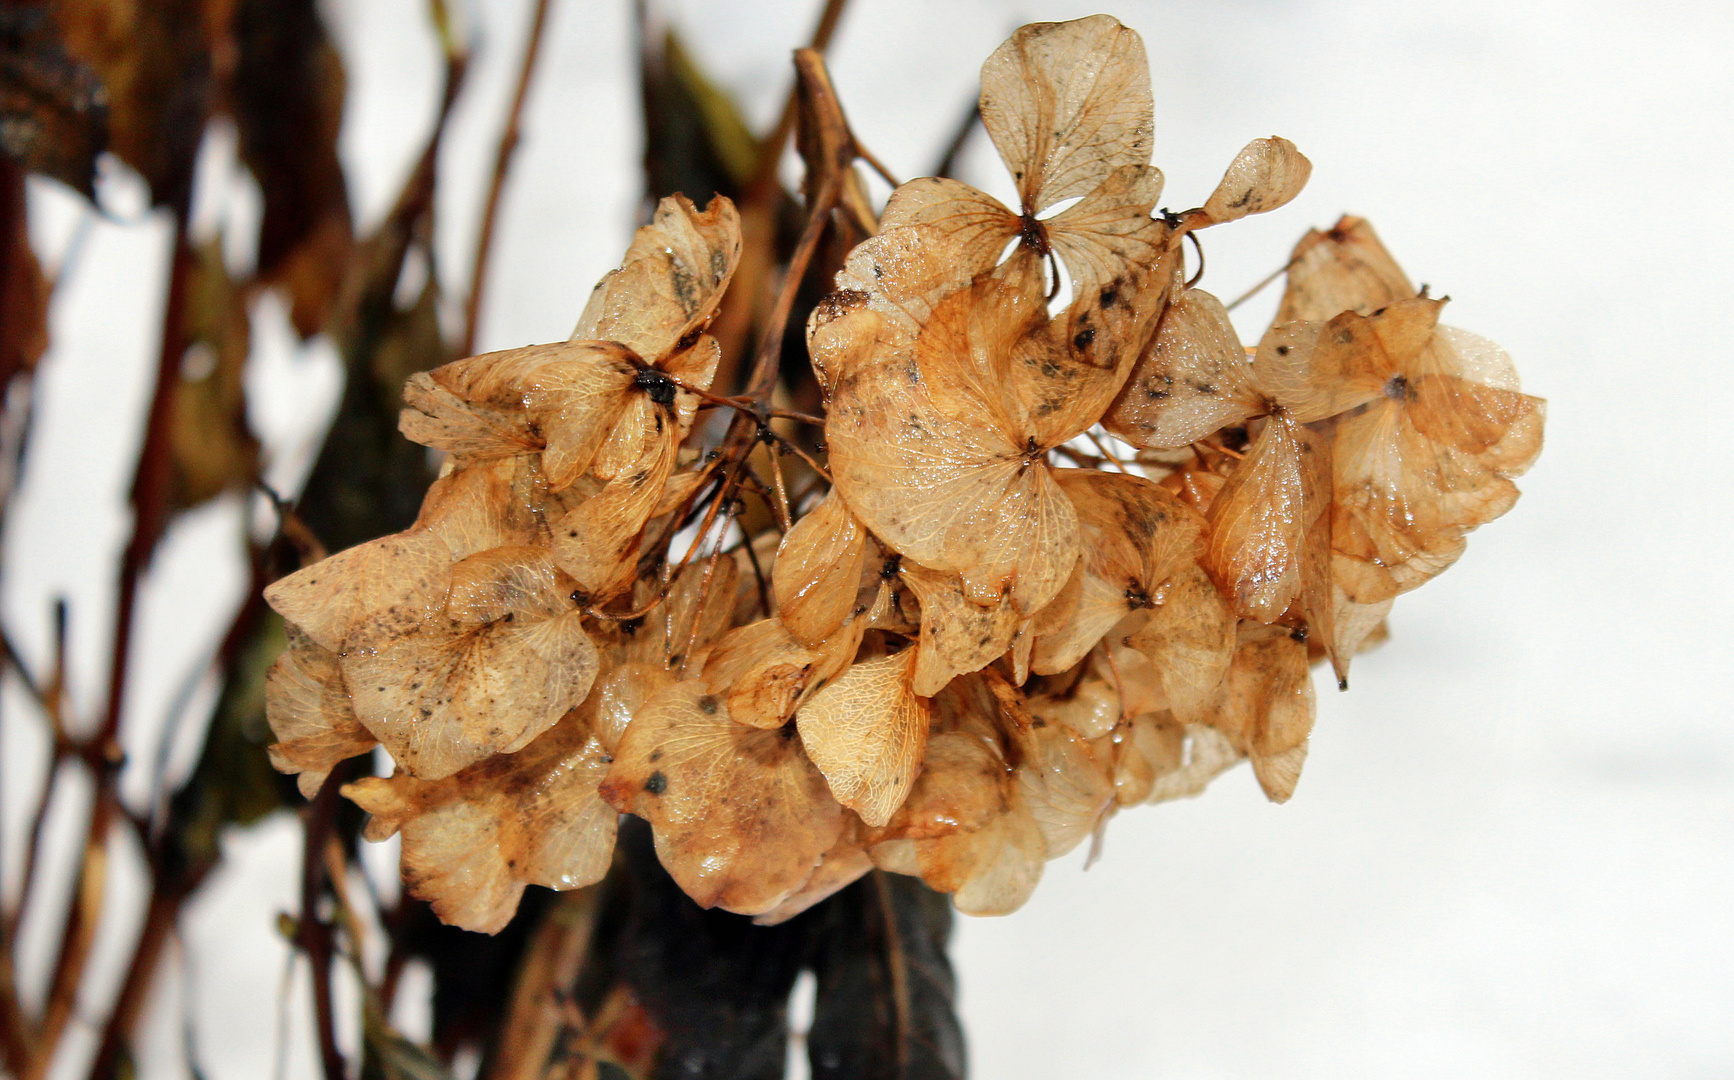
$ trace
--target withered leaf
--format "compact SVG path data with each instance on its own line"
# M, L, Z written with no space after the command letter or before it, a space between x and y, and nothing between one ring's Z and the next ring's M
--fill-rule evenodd
M258 274L264 281L283 284L290 298L293 323L304 338L319 331L343 281L352 239L351 216L337 142L343 115L345 81L341 58L325 31L317 4L304 0L236 0L228 29L233 33L234 67L227 86L243 160L257 179L264 204L258 243Z
M184 507L197 505L227 490L248 487L258 474L258 442L248 428L243 377L250 343L247 289L231 280L224 265L220 240L213 240L188 255L182 325L189 348L182 360L183 377L174 386L170 424L170 445L176 503Z
M59 31L53 4L43 3L10 3L0 10L0 150L24 169L49 175L93 199L96 160L107 140L106 93L91 67L70 56Z
M183 206L190 195L193 166L208 111L212 66L205 6L195 0L161 0L145 4L106 0L90 1L58 6L56 14L68 52L95 71L104 88L109 122L108 148L146 179L156 205Z
M897 1077L927 1080L963 1080L965 1069L963 1038L954 1007L955 984L946 949L953 913L946 899L907 877L877 873L830 904L817 931L816 990L813 1018L806 1040L814 1080L855 1080L862 1077Z
M372 815L366 838L378 841L402 831L402 873L413 895L430 902L442 921L470 930L495 934L512 918L526 883L569 890L599 881L610 866L616 832L617 814L596 792L611 760L601 742L574 715L561 722L517 753L492 756L442 780L424 780L400 772L389 779L370 777L345 786L343 793Z
M808 756L824 776L838 802L857 813L868 826L883 826L903 803L921 767L929 727L928 703L913 691L916 649L905 649L899 653L857 663L810 698L795 717Z
M689 897L702 906L755 915L771 910L806 883L822 855L835 844L843 829L843 811L804 752L792 726L766 732L731 720L726 701L710 693L700 679L672 683L645 703L621 739L601 794L617 809L646 818L655 832L657 856Z

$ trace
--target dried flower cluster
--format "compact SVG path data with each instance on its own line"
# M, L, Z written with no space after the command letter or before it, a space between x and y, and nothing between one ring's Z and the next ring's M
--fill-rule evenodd
M1449 566L1472 528L1508 510L1541 441L1542 402L1521 394L1506 354L1484 339L1437 325L1443 302L1416 291L1362 220L1307 235L1294 252L1278 317L1254 350L1243 347L1221 301L1186 282L1182 241L1199 230L1285 205L1305 183L1311 165L1285 139L1258 139L1241 152L1202 209L1156 213L1163 177L1151 164L1152 100L1140 39L1109 17L1023 27L983 67L981 117L1017 186L1015 208L951 179L919 179L895 190L875 234L855 248L807 326L812 365L825 394L824 467L790 499L778 450L792 445L759 414L755 437L716 441L700 410L746 405L710 393L720 347L705 331L740 259L740 228L731 204L667 199L592 297L570 341L472 357L411 379L401 430L450 457L412 529L337 554L276 583L267 596L295 630L268 683L275 763L314 792L337 762L383 744L398 770L344 788L371 815L370 839L402 832L404 876L447 922L493 932L509 920L525 883L566 889L598 880L609 866L619 811L648 819L662 863L694 900L776 922L877 868L918 875L969 913L1009 912L1027 899L1046 861L1074 849L1120 807L1190 795L1244 757L1272 800L1294 791L1315 712L1309 661L1328 660L1345 683L1350 656L1378 635L1394 598ZM744 491L760 493L776 524L748 536L740 510Z

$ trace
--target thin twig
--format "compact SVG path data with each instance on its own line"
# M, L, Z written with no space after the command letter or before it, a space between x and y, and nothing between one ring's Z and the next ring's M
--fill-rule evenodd
M952 177L959 159L971 136L979 125L980 116L979 101L972 101L967 112L955 130L941 157L934 167L932 175L938 177Z
M534 68L540 51L551 0L537 0L513 97L497 149L473 258L460 355L468 356L473 351L487 268L504 187L511 160L521 138L521 118Z
M776 176L783 150L794 127L802 84L798 78L785 99L783 108L773 129L760 144L759 157L752 180L747 185L744 194L749 200L762 189L768 189L776 184ZM849 0L827 0L807 47L819 53L826 52Z
M1290 259L1282 266L1268 275L1241 295L1226 305L1226 309L1231 311L1254 296L1290 270L1315 246L1329 233L1316 233L1299 244Z
M316 1027L324 1080L345 1080L345 1062L336 1044L334 1003L332 997L331 966L333 945L330 925L322 921L319 914L319 902L326 885L324 850L333 833L338 801L338 791L344 781L345 769L333 769L305 813L300 905L296 942L308 958L312 980Z

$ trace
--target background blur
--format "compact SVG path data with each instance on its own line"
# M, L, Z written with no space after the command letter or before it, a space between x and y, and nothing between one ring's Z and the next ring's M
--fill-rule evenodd
M1166 206L1200 204L1237 150L1254 136L1285 135L1315 162L1311 186L1289 208L1206 235L1206 288L1231 298L1283 263L1294 239L1348 210L1369 218L1410 276L1453 298L1446 318L1508 347L1532 392L1549 398L1548 443L1513 513L1476 534L1456 568L1396 606L1390 643L1357 663L1350 694L1320 682L1320 715L1302 784L1289 805L1269 806L1243 767L1191 802L1135 809L1113 820L1102 859L1085 872L1081 852L1052 865L1028 907L1003 920L960 920L954 947L974 1077L1734 1077L1734 651L1723 615L1734 600L1729 280L1734 280L1734 211L1723 189L1734 172L1734 17L1723 3L1459 0L1449 3L1124 0L1108 10L1143 35L1151 61ZM29 183L32 244L50 269L73 250L78 268L55 293L30 456L4 530L5 624L23 657L46 665L54 597L70 601L69 686L76 713L98 707L106 669L114 560L131 527L123 504L150 386L170 228L150 219L138 181L110 168L98 186L113 218L98 218L50 180ZM565 338L595 279L618 262L638 212L640 139L630 10L624 2L556 0L505 204L476 351ZM142 1076L184 1077L191 1046L206 1078L315 1075L304 983L271 916L296 907L299 827L281 814L225 839L226 860L192 910L151 1002ZM978 65L1019 23L1092 14L1096 3L854 0L829 51L832 74L858 137L902 178L929 171L975 94ZM149 793L153 772L186 773L215 684L197 677L247 582L231 537L250 504L232 495L178 520L141 591L142 650L127 706L136 717L164 717L189 692L179 726L131 728L122 793ZM437 105L440 53L421 0L332 0L324 9L347 66L349 99L339 145L358 233L380 221L420 152ZM439 266L457 297L531 5L527 0L459 2L475 60L441 155ZM296 489L338 397L340 368L329 344L298 345L278 300L262 298L246 379L271 483ZM772 124L789 82L788 53L811 33L813 2L669 2L660 9L760 131ZM5 723L0 821L10 891L45 745L37 727ZM143 888L122 851L99 939L93 1002L112 992ZM220 135L207 137L196 184L233 186L228 225L256 223L260 203ZM19 958L27 996L45 980L65 893L33 908L42 925ZM963 177L1004 197L1009 182L980 133L968 146ZM1249 340L1275 308L1275 288L1235 312ZM77 828L84 812L76 789L50 810L49 829ZM407 983L398 1022L411 1036L427 1024ZM82 1075L78 1022L63 1075ZM5 715L19 717L18 687L6 681Z

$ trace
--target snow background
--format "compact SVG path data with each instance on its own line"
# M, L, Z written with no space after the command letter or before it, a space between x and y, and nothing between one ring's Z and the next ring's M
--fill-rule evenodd
M1548 444L1512 514L1477 533L1457 567L1397 606L1389 645L1357 662L1352 693L1321 687L1320 717L1296 798L1275 808L1239 768L1195 801L1131 810L1113 821L1102 860L1084 872L1081 851L1053 864L1030 904L1007 919L959 919L955 955L975 1077L1734 1077L1734 648L1718 614L1733 600L1729 362L1727 281L1734 277L1734 229L1721 182L1734 171L1734 18L1723 3L1670 2L1385 4L1364 0L1125 0L1110 10L1143 34L1151 60L1167 206L1199 204L1243 143L1273 133L1293 139L1316 165L1309 189L1285 210L1207 233L1207 288L1232 297L1281 263L1298 235L1349 210L1368 217L1411 276L1454 298L1447 319L1503 343L1550 409ZM125 175L106 177L104 221L48 182L31 185L33 241L51 270L72 250L76 271L56 294L30 458L4 530L4 623L34 670L47 668L52 598L70 601L73 714L90 718L105 686L114 561L131 527L123 503L142 426L170 234ZM592 284L625 249L638 196L638 109L626 3L557 0L505 204L478 351L565 337ZM286 815L228 838L228 859L188 913L143 1027L141 1076L184 1077L189 1046L211 1080L274 1075L315 1076L304 968L293 970L272 918L294 908L299 832ZM859 137L900 176L925 172L975 92L978 64L1019 23L1099 11L1068 0L855 0L830 53L834 78ZM230 498L181 519L141 591L142 655L131 687L124 796L138 807L189 766L213 687L201 669L245 583L233 533L249 507ZM372 228L409 170L433 115L439 64L421 0L330 0L326 11L348 61L350 104L341 142L359 228ZM476 58L442 158L439 262L457 296L531 4L526 0L467 0ZM666 9L707 69L765 127L785 94L788 52L811 32L813 0L723 4L681 0ZM280 304L265 298L248 380L274 484L297 485L339 388L330 347L295 345ZM9 676L0 703L0 883L13 895L45 742ZM122 841L85 1011L101 1016L138 922L142 871ZM33 906L21 963L27 1002L40 1002L67 891L70 851L61 849ZM236 177L232 137L215 134L201 161L201 190L230 191L199 228L244 237L259 214L256 190ZM964 177L1002 195L1010 185L979 132ZM52 807L51 831L82 829L89 788L73 782ZM95 1034L77 1021L55 1074L80 1077ZM426 1023L412 970L397 1020L412 1034ZM1275 307L1275 288L1236 313L1251 338Z

